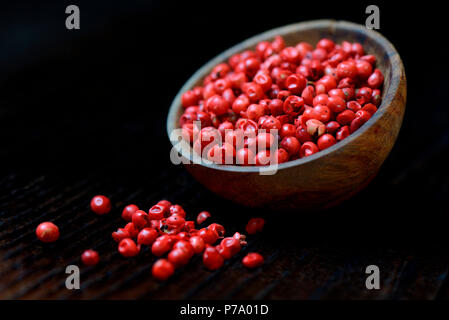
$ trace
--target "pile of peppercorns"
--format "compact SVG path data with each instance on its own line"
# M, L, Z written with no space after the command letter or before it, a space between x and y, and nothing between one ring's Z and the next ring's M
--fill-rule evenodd
M161 257L167 254L167 258L160 258L152 265L152 275L159 280L166 280L173 274L176 268L187 264L195 254L203 254L203 264L210 270L215 270L220 268L226 260L237 254L246 243L246 236L237 232L231 237L225 237L225 229L222 225L214 223L196 230L196 225L201 225L212 216L207 211L199 212L196 222L185 220L187 214L180 205L172 204L166 200L161 200L147 212L139 209L136 205L132 204L125 207L122 213L122 218L129 223L113 232L112 237L118 244L118 251L123 257L130 258L138 255L142 246L149 246L153 255ZM43 222L36 228L36 234L40 241L47 243L56 241L59 237L59 228L51 222ZM90 205L92 212L101 215L109 213L111 209L111 203L109 199L101 194L92 198ZM260 253L248 253L241 262L248 268L254 268L263 264L264 260ZM261 232L265 223L263 218L251 218L246 227L246 233L251 234ZM99 253L89 248L81 255L81 259L85 265L92 266L99 262Z
M324 38L317 43L316 48L306 42L301 42L294 47L287 47L282 37L276 36L272 42L263 41L258 43L254 51L248 50L231 56L228 62L218 64L204 80L204 84L183 93L181 101L185 111L179 119L183 138L191 144L196 152L209 160L219 164L262 165L269 163L265 159L272 158L276 164L308 156L325 149L344 139L363 125L376 112L381 100L381 89L384 79L382 72L376 68L376 56L366 55L361 44L344 41L340 44L335 44L332 40ZM276 140L279 147L271 148ZM199 121L201 128L196 127Z

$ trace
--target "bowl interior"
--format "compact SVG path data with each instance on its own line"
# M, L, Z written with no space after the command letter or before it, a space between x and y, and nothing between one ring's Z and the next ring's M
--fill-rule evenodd
M221 62L226 61L234 54L249 49L254 49L258 42L266 40L270 41L277 35L283 36L287 46L293 46L302 41L306 41L314 45L322 38L329 38L339 44L343 41L358 42L362 44L365 50L365 54L372 54L376 56L377 62L376 66L384 73L384 81L382 93L382 102L378 110L371 119L355 132L345 139L330 147L311 156L277 165L279 170L314 160L336 150L349 143L362 133L384 113L390 104L398 87L401 75L402 66L398 53L389 41L377 32L366 29L364 26L344 21L324 20L315 20L317 21L304 22L273 29L248 39L225 51L211 60L196 72L185 84L178 93L171 105L167 121L167 132L169 137L174 129L179 128L178 120L184 111L180 103L182 93L194 87L202 84L204 79L210 72L214 66ZM257 172L259 167L254 167L231 165L221 165L200 163L201 165L220 170L243 172ZM192 161L192 147L171 142L182 156Z

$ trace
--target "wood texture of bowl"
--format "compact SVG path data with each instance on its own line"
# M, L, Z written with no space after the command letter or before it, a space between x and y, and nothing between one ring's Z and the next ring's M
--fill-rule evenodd
M199 182L218 195L245 206L279 209L295 209L314 210L333 206L349 198L364 188L376 175L392 148L399 132L405 110L406 96L406 78L402 62L398 53L389 41L377 32L366 29L364 26L344 21L324 20L317 20L289 25L265 32L242 42L220 54L201 68L189 79L176 96L170 108L167 121L167 131L169 136L174 129L179 128L179 118L182 114L181 97L182 93L202 83L204 78L216 64L225 61L233 54L248 49L254 49L256 44L263 40L272 40L276 34L283 36L287 45L294 45L301 41L306 41L315 45L320 38L327 37L339 43L345 40L361 42L368 54L374 54L377 59L377 66L385 76L381 106L371 119L349 137L331 147L311 156L278 165L278 172L273 175L259 175L259 167L252 167L206 164L185 164L187 169ZM190 149L176 147L185 159L191 159ZM179 145L172 141L175 146Z

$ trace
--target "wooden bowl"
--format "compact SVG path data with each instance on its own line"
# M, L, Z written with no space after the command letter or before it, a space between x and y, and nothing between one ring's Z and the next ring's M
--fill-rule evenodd
M278 209L297 209L312 210L330 207L336 205L360 191L377 175L379 169L391 150L399 132L405 110L406 96L406 78L402 62L399 55L391 43L379 33L367 29L361 25L343 21L325 20L317 20L289 25L268 31L246 40L225 51L210 61L196 72L184 85L175 98L170 108L167 121L167 130L169 137L173 130L179 127L179 118L183 111L181 104L182 93L202 83L204 78L216 64L225 61L232 55L247 49L254 49L256 44L263 40L272 40L276 34L283 36L287 45L294 45L301 41L306 41L315 45L319 39L326 37L340 43L344 40L361 42L367 53L376 55L378 68L383 72L385 79L381 106L371 119L347 138L331 147L311 156L278 165L278 172L273 175L259 175L259 167L206 164L184 164L192 176L209 189L218 195L245 206ZM191 147L180 147L178 141L172 141L175 148L186 159L192 160Z

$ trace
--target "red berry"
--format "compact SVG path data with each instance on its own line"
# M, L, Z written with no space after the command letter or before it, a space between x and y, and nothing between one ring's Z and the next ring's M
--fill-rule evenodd
M364 104L369 102L372 98L372 89L369 87L361 87L356 94L356 99L359 104L364 105Z
M254 82L262 87L263 91L267 91L271 88L272 82L272 80L269 73L261 71L257 73L253 79Z
M374 89L379 88L382 84L384 80L384 77L382 73L379 69L375 69L375 70L369 77L367 81L369 87Z
M344 110L344 111L339 114L338 114L336 119L338 123L339 123L343 126L350 124L355 118L355 113L351 110Z
M347 126L343 126L337 131L336 135L336 139L339 141L343 140L345 138L350 135L349 127Z
M301 94L306 86L307 82L305 78L301 75L296 74L292 74L287 77L285 81L285 85L288 91L289 91L293 94L297 95Z
M301 146L300 153L300 157L306 157L318 152L319 150L316 144L312 142L306 142Z
M126 230L131 238L136 238L139 232L139 230L132 222L128 222L130 223L126 224L124 229Z
M331 111L335 113L339 113L345 110L346 106L345 100L343 99L339 96L330 96L328 100L328 102L327 106Z
M221 96L216 94L208 98L206 102L206 110L215 114L216 115L221 115L225 114L230 106L228 102Z
M182 96L181 99L183 107L186 108L190 106L196 105L200 97L196 94L194 90L188 90L190 91L186 91Z
M347 97L342 89L337 88L329 91L328 94L329 98L332 97L339 97L343 99L344 100L346 100Z
M336 71L337 75L340 79L345 78L355 78L357 74L357 68L355 62L351 61L345 61L338 64Z
M360 110L356 112L356 118L360 118L363 122L364 123L368 121L371 117L371 113L367 112L369 111L364 110Z
M208 228L203 228L199 230L198 235L203 238L204 242L207 244L212 244L216 242L218 240L219 236L215 230L212 230Z
M245 267L250 268L255 268L260 266L264 263L264 259L263 256L258 253L249 253L243 258L242 262Z
M207 159L216 163L221 164L233 164L234 162L235 153L235 149L231 144L227 143L223 143L220 147L220 145L216 145L214 146L208 151L207 155Z
M305 104L310 105L314 104L313 103L313 100L315 96L315 91L314 87L309 85L303 91L301 95L301 96L304 100Z
M279 99L272 99L269 104L268 106L270 111L273 116L281 115L283 112L283 101Z
M161 256L171 250L173 244L171 240L170 242L170 238L164 237L159 237L153 242L152 247L152 251L153 255L157 256Z
M164 281L166 280L173 275L175 269L173 265L169 260L165 259L159 259L153 264L152 269L152 273L153 277L157 279L157 280Z
M353 100L354 101L348 101L347 106L348 109L354 112L355 112L359 111L362 107L361 106L358 102Z
M244 84L242 89L243 91L252 103L255 103L262 99L264 95L263 87L258 84L253 82L249 82L249 83Z
M206 267L210 270L216 270L220 268L223 264L224 263L224 259L223 258L215 248L211 246L207 246L203 254L203 262Z
M255 159L256 165L261 166L269 165L269 164L274 162L274 159L272 159L271 154L269 150L263 150L261 151L260 151L256 154Z
M170 201L166 200L161 200L156 204L162 206L168 209L172 204Z
M88 266L92 266L97 264L99 261L99 255L97 251L90 249L85 251L84 251L82 255L81 254L81 259L84 264Z
M102 195L98 195L94 197L93 197L90 203L91 210L95 213L100 215L107 214L111 209L111 205L110 200L106 197Z
M227 248L230 250L231 256L233 256L238 253L241 249L241 241L233 237L227 237L222 240L220 244L222 247Z
M198 254L204 251L205 247L205 244L203 238L199 236L192 236L189 240L190 243L195 253Z
M277 35L276 37L275 35L273 42L272 40L271 46L275 52L279 52L283 49L285 48L285 44L284 40L281 36Z
M283 105L283 109L285 113L294 117L298 115L303 112L305 108L304 105L304 100L300 97L293 95L291 95L285 100Z
M372 66L369 62L362 60L360 60L356 62L357 74L358 77L363 80L367 79L371 74L372 72Z
M235 113L239 114L242 112L246 112L247 109L250 104L250 101L247 95L243 94L242 94L235 99L232 105L232 109Z
M215 248L220 255L221 255L224 260L227 260L231 258L232 257L230 249L227 247L225 247L220 244L219 244L215 246Z
M245 229L247 233L252 235L262 231L265 224L265 220L262 218L251 218L248 222Z
M323 150L335 144L336 142L335 138L330 134L324 134L318 139L317 144L318 148L321 150Z
M168 255L168 259L173 265L177 267L182 266L188 263L190 257L188 252L182 249L177 248L170 251Z
M247 148L242 148L236 152L236 163L239 164L247 166L248 165L254 165L255 163L255 157L254 152Z
M247 118L252 120L256 121L265 114L265 109L262 105L258 104L251 104L247 109L246 114L247 112Z
M225 233L225 229L222 225L215 223L211 223L207 228L217 233L218 237L219 238L223 238Z
M308 141L312 141L312 137L307 131L307 129L302 127L303 126L298 126L296 130L296 137L302 144Z
M286 123L287 124L283 124L281 128L280 133L279 133L281 138L284 138L290 136L295 136L296 132L296 128L294 125Z
M150 208L148 215L149 220L159 220L163 218L165 213L168 212L166 207L161 205L159 205L157 204Z
M116 241L118 243L122 240L126 238L130 238L131 237L128 231L123 228L119 228L118 230L112 233L112 236L115 242Z
M224 91L225 91L228 89L230 89L231 85L229 81L226 79L217 79L214 83L214 90L219 94L221 94L224 99L227 100L223 95ZM233 95L232 89L231 92Z
M326 75L321 78L321 79L317 81L316 86L315 84L316 89L320 86L322 85L322 90L320 90L324 93L326 93L331 90L336 88L337 86L337 82L335 78L331 75Z
M185 218L186 214L182 206L178 205L171 205L169 209L170 215L178 215L184 218Z
M377 111L377 107L373 104L371 103L369 103L365 105L361 110L365 111L371 114L372 115Z
M326 94L322 93L315 96L313 100L313 106L322 105L327 105L329 101L329 96Z
M139 254L140 249L132 239L127 238L122 240L121 240L118 246L118 250L121 255L125 257L133 257Z
M132 221L133 225L139 229L139 230L145 227L148 223L150 219L149 218L148 214L142 210L138 210L132 214Z
M195 229L195 223L192 221L186 221L182 227L181 226L181 230L186 232L190 232Z
M209 217L211 217L210 213L207 211L203 211L199 213L196 220L197 224L199 225L206 221Z
M326 124L326 131L331 134L335 134L340 127L341 127L339 123L335 121L331 121Z
M283 138L280 144L280 146L288 152L289 156L297 155L300 149L301 145L297 138L293 136L288 136L284 138Z
M289 154L285 149L281 148L279 148L278 150L277 148L275 155L275 159L278 164L286 162L289 160Z
M129 221L128 222L132 220L132 214L138 210L140 209L135 205L134 204L130 204L123 209L122 213L122 217L125 221Z
M313 108L313 112L314 118L322 122L322 123L326 123L331 120L332 114L332 113L328 106L324 105L318 105Z
M60 232L59 234L59 229L56 225L51 222L44 222L40 224L39 224L37 228L36 229L36 234L39 240L45 243L49 243L54 242L59 238Z
M272 145L273 145L275 141L275 137L270 133L264 133L262 132L257 135L257 144L258 150L266 149L270 149Z
M148 245L146 246L152 245L155 240L158 236L158 232L153 228L143 228L139 233L137 237L137 243L140 245Z
M184 218L181 216L177 214L174 214L172 215L166 219L166 225L170 227L172 229L180 229L185 223L186 222Z
M267 116L265 120L261 124L261 129L264 129L268 131L271 130L278 130L280 129L282 125L279 119L275 118L272 116Z
M218 129L222 136L222 138L225 138L225 135L227 131L230 131L234 129L234 126L232 122L228 121L224 121L219 125Z
M193 256L195 253L195 252L192 246L189 241L190 240L179 240L174 244L173 249L180 249L186 251L189 257L189 258Z
M322 38L317 44L317 48L321 48L326 50L327 52L331 52L334 48L335 47L335 43L331 40L326 38Z

